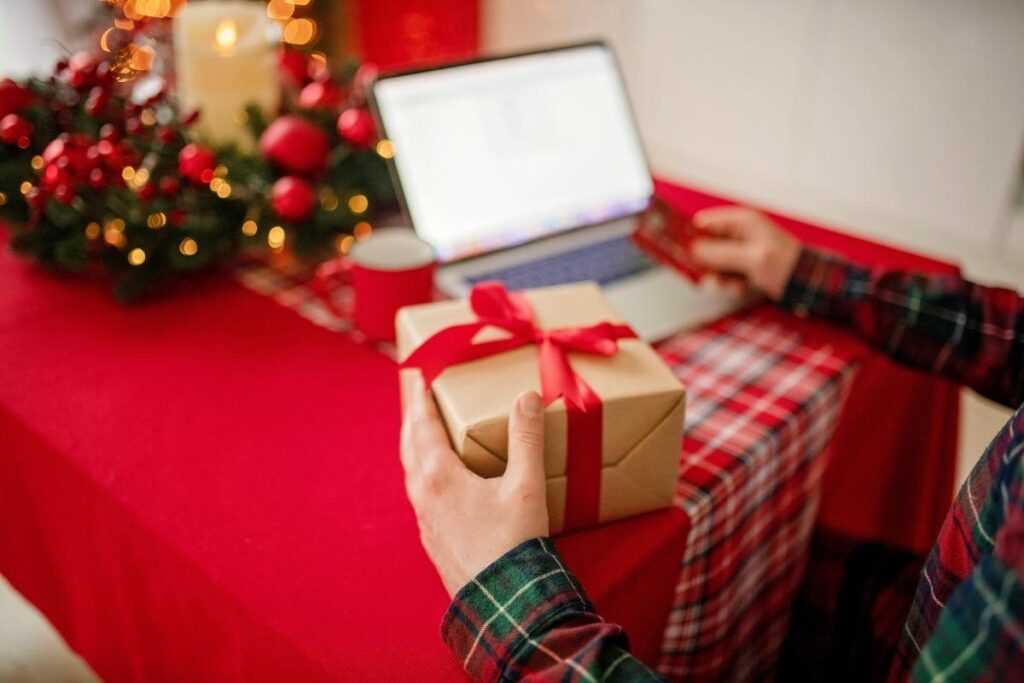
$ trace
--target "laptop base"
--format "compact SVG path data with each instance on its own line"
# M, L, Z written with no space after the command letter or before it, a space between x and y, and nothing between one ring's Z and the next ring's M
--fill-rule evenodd
M632 268L632 273L601 285L605 294L641 338L650 341L663 339L683 329L691 329L726 315L749 302L749 297L737 297L694 284L670 269L652 263L650 267L641 269ZM595 245L629 235L635 227L635 217L558 236L462 262L442 266L438 274L438 285L445 293L455 297L464 296L472 286L471 282L491 273L522 272L517 266L568 252L592 251ZM517 276L512 285L523 288L553 284L546 280L530 283ZM573 273L565 282L594 279L584 273Z

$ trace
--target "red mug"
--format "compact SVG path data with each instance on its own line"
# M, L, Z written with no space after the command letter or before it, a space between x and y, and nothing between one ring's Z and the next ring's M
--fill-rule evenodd
M394 319L397 311L404 306L433 301L435 257L431 246L418 238L412 230L405 228L382 228L375 231L368 238L355 242L347 255L322 264L318 269L314 281L314 291L336 315L352 319L354 325L371 340L395 341ZM334 303L330 295L331 283L347 280L351 285L354 298L350 311L340 310Z

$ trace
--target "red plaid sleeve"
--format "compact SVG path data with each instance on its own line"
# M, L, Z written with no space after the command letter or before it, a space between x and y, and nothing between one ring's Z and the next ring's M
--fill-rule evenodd
M603 621L595 612L578 581L567 569L550 539L538 538L519 545L494 562L461 590L449 608L442 622L442 636L473 680L658 681L658 677L630 654L626 637L620 627Z
M952 378L1005 405L1015 407L1024 401L1024 299L1011 290L979 285L951 275L938 276L858 266L837 257L804 248L784 293L782 303L800 314L813 314L851 323L865 339L900 362Z

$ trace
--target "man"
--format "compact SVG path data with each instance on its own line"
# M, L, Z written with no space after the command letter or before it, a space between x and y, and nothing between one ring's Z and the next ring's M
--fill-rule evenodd
M889 680L1024 680L1024 405L1024 299L1009 290L983 287L955 277L869 270L803 246L760 213L737 206L702 210L693 220L706 235L694 243L694 254L719 286L733 290L756 289L796 312L844 321L899 362L956 379L986 396L1018 410L990 444L957 497L924 568ZM408 494L418 518L422 541L453 600L441 627L447 643L474 679L654 680L658 677L630 654L622 629L601 619L549 540L543 465L543 410L539 396L528 392L517 399L510 414L508 466L504 476L485 480L470 472L452 450L430 394L423 389L414 398L403 428L402 453Z

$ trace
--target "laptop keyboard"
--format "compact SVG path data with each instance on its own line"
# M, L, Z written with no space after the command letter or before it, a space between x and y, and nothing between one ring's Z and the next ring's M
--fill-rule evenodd
M499 280L512 290L561 284L586 280L593 280L604 285L641 272L655 265L635 245L630 236L626 235L600 242L589 244L578 249L559 253L488 272L467 276L466 280L472 284L490 280Z

